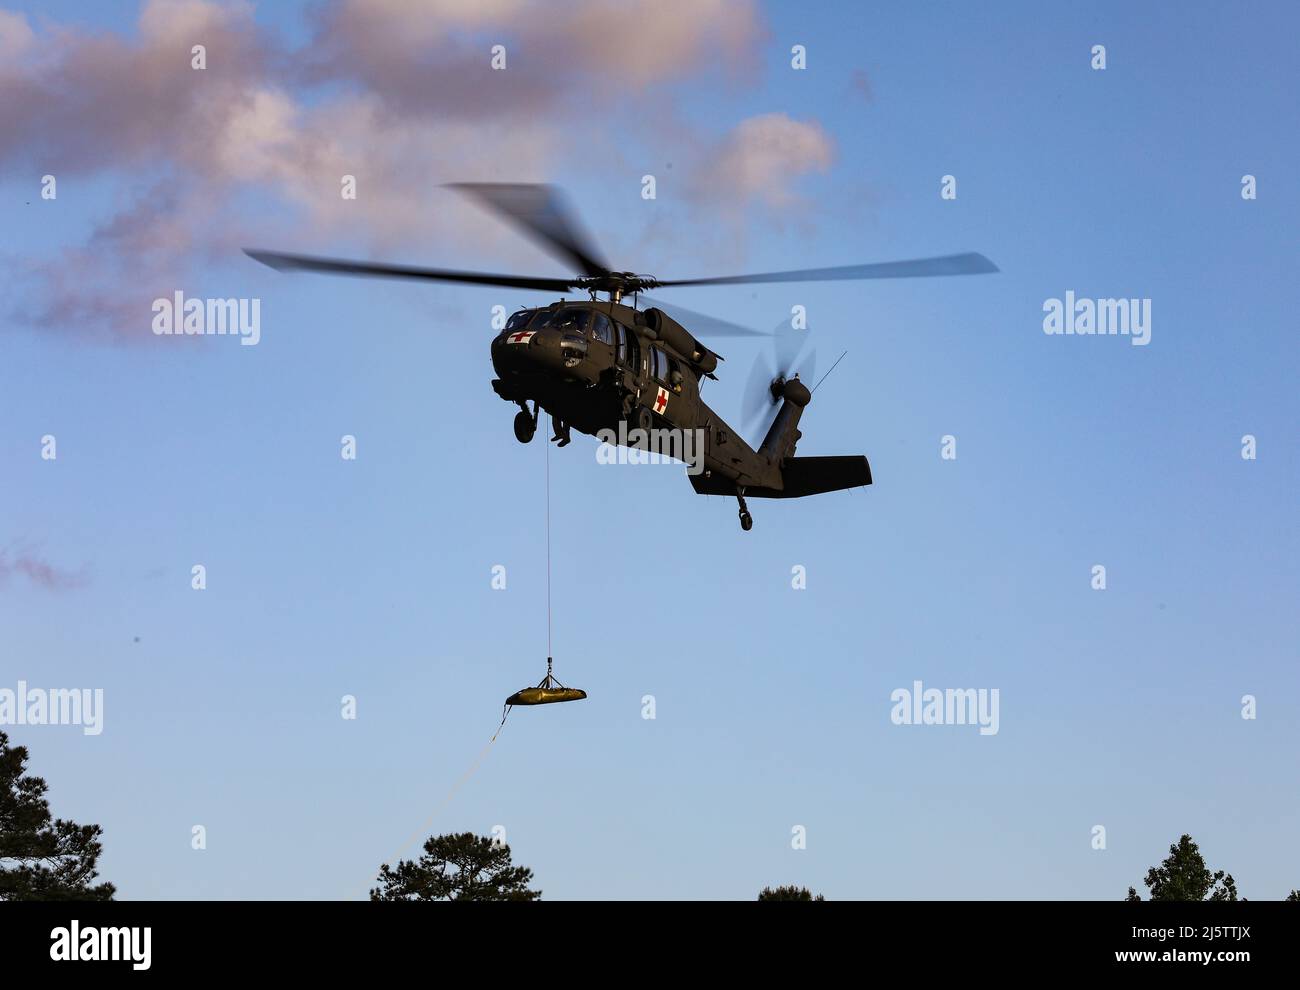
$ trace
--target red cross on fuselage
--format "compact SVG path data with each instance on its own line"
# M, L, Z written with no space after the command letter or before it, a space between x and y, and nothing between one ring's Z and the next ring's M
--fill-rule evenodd
M662 414L666 406L667 396L662 390L658 392L655 404L655 411Z
M529 334L525 331L519 331L510 338L512 342L522 342Z

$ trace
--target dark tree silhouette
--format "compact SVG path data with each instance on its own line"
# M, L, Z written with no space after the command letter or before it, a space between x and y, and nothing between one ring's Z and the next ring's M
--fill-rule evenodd
M542 892L527 889L533 875L530 868L511 865L510 846L470 833L429 837L424 846L425 853L418 862L400 860L394 869L383 863L378 879L380 886L370 891L370 900L375 901L480 900L510 900L529 901L539 899Z
M1176 845L1170 845L1169 855L1159 866L1149 869L1144 882L1149 890L1149 899L1153 901L1237 901L1238 897L1233 877L1221 870L1211 874L1196 844L1189 835L1183 834ZM1142 900L1134 888L1130 886L1126 901L1138 901Z
M757 897L758 901L824 901L825 897L820 894L815 896L806 888L790 885L773 888L764 887Z
M1286 902L1300 902L1300 890L1293 889L1284 900Z
M29 752L24 746L10 747L7 734L0 732L0 901L35 900L112 900L115 889L111 883L94 884L97 860L103 850L99 841L102 830L98 825L81 826L62 819L52 820L46 796L47 784L43 779L24 775Z

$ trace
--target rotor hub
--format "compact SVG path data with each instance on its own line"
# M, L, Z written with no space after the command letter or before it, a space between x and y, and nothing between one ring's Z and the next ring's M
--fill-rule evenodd
M608 293L612 301L617 302L626 295L654 288L660 284L659 280L631 272L607 272L599 275L584 277L575 281L575 285L587 291Z

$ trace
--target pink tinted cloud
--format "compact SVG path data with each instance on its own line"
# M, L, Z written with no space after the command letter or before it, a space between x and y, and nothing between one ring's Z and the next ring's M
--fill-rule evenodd
M764 33L754 0L435 0L417 5L397 0L338 0L319 9L306 74L313 79L353 79L395 109L414 116L440 115L475 119L499 115L517 119L560 104L590 113L637 109L628 102L656 86L716 70L740 79L752 73L757 65L757 47ZM506 61L506 71L494 70L487 55L499 45Z
M41 558L30 548L10 548L0 549L0 586L4 585L14 576L24 578L32 585L50 591L58 592L79 589L90 582L85 569L75 572L59 568Z
M574 0L559 4L543 0L327 0L312 9L313 44L293 50L258 25L252 5L241 0L146 0L132 33L97 32L0 11L0 166L10 173L55 174L62 191L82 176L120 179L122 204L96 224L87 239L44 258L0 258L2 273L29 286L7 303L13 315L39 329L95 334L107 329L122 339L150 339L151 301L183 288L214 261L238 259L242 243L317 250L342 237L375 253L417 257L438 244L500 247L501 230L438 187L447 181L539 181L566 165L586 163L591 147L581 136L594 116L627 123L672 147L681 127L674 107L688 82L718 75L742 80L755 69L764 31L754 0ZM683 169L696 193L778 209L791 204L790 184L801 172L822 167L828 143L814 124L754 118L696 162L683 150ZM356 175L359 197L347 202L338 194L342 175ZM505 45L508 69L491 70L490 48ZM191 47L205 45L207 68L191 68ZM272 208L253 212L241 206L250 192Z
M742 120L723 139L712 147L695 168L691 193L699 199L742 208L760 204L779 211L801 206L802 200L796 190L798 180L809 174L827 171L835 158L834 142L817 121L796 120L783 113L767 113Z

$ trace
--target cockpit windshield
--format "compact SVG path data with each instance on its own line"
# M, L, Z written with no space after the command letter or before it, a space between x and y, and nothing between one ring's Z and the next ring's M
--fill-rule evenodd
M506 331L522 330L527 326L530 320L537 312L536 310L522 310L513 314L509 319L505 327Z
M553 312L545 321L539 321L538 325L584 335L590 318L591 311L587 309L569 308L563 308Z

